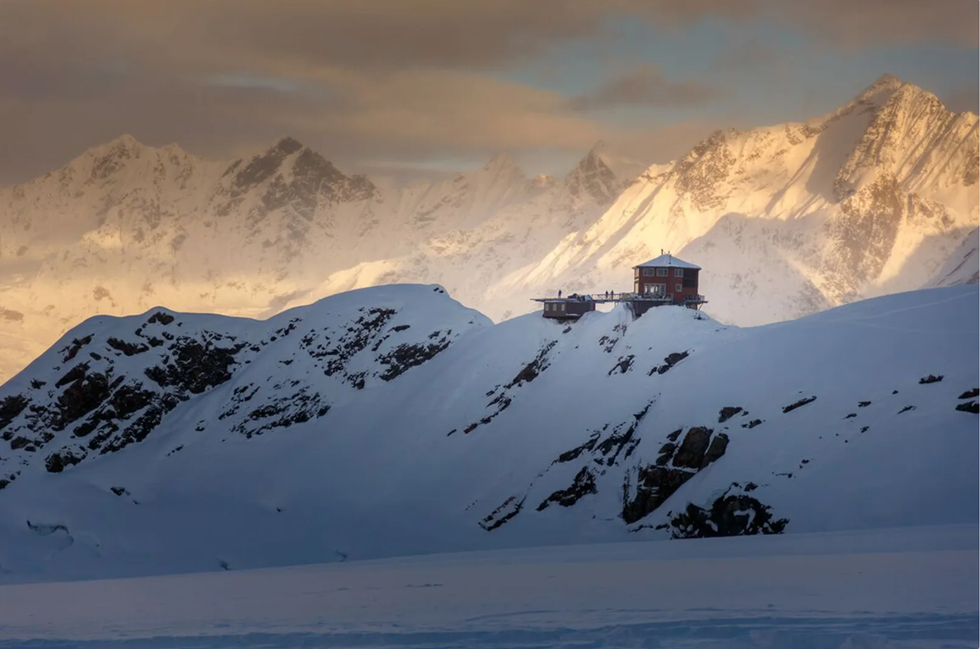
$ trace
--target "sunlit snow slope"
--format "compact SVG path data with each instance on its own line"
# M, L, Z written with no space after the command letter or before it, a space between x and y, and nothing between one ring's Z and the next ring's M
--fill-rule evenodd
M497 325L454 301L438 286L402 285L349 292L261 321L153 310L137 317L96 317L77 327L0 390L0 579L11 581L230 569L432 552L562 543L808 532L977 522L978 287L937 288L867 300L794 321L753 328L730 327L675 306L655 309L634 321L625 310L589 314L570 326L529 314Z

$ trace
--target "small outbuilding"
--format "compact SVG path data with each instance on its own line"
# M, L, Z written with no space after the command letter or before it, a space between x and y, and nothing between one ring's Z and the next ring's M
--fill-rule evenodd
M548 299L544 299L538 300L544 303L543 316L546 318L550 318L562 320L567 319L576 319L589 312L595 311L596 302L589 296L573 295L566 298Z

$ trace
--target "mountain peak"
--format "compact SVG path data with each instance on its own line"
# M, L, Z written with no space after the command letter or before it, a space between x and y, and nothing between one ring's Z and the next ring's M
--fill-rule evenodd
M124 146L127 148L131 148L143 145L133 136L129 134L123 134L108 143L108 146Z
M269 151L276 151L288 155L299 151L304 148L303 144L291 136L285 136L275 141L269 149Z
M483 168L483 169L488 171L493 170L516 169L519 170L519 168L515 161L505 152L496 152L491 158Z
M883 74L870 85L863 90L857 97L857 101L871 101L880 96L889 96L900 88L906 84L896 76L888 73Z
M598 140L589 151L588 155L593 156L601 156L609 151L609 145L603 140Z

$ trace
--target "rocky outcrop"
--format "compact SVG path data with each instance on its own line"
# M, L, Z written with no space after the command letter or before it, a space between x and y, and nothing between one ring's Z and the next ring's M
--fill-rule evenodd
M658 374L664 374L671 369L678 363L688 357L692 350L688 350L683 352L674 352L665 357L663 364L657 366L650 370L649 375Z
M784 414L790 412L815 401L817 397L815 396L811 396L799 400L787 406L783 407L782 411Z
M584 496L597 493L595 475L592 470L586 467L580 470L573 480L572 484L568 488L554 492L537 507L537 511L542 511L548 507L550 503L555 503L564 507L569 507L575 504Z
M487 516L478 523L485 531L492 531L500 527L519 514L522 510L525 498L519 498L516 496L511 496L495 509Z
M693 504L688 504L684 512L673 517L670 521L670 536L675 539L703 538L765 534L782 534L789 522L788 519L775 519L769 506L765 505L755 498L741 493L730 493L734 490L741 491L739 484L734 484L725 494L712 502L708 508L703 508ZM751 491L747 485L744 491Z
M680 444L675 444L682 431L676 431L668 437L669 442L662 446L655 464L638 467L634 473L627 472L623 487L623 503L621 516L628 525L637 522L657 509L685 483L697 473L722 457L727 449L729 438L724 434L712 436L713 430L703 427L694 427L689 429Z
M727 406L729 407L724 407L720 410L718 423L723 423L727 421L736 415L743 412L743 408L735 406ZM743 414L747 415L748 411Z

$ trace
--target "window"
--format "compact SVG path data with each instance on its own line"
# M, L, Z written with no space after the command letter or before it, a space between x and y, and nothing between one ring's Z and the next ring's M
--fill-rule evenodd
M666 284L647 284L645 287L645 293L654 297L661 297L665 296L666 292Z
M675 292L682 292L683 288L683 285L681 284L676 284L675 287Z
M643 268L643 275L646 276L653 276L654 274L654 269L652 268Z
M561 303L560 306L560 310L564 312L565 310L565 303Z
M677 277L683 277L684 275L684 270L681 268L676 268L674 272L674 276Z
M668 276L668 269L666 268L658 268L656 269L657 273L657 276L664 277Z

